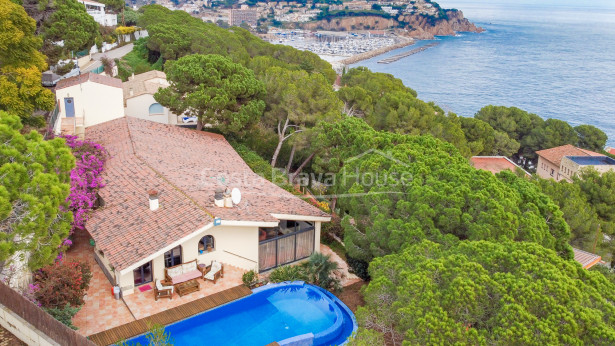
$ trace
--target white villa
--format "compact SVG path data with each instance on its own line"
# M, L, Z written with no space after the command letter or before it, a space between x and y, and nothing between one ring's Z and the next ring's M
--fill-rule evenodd
M87 73L60 80L57 84L55 90L58 113L58 117L53 128L55 134L65 133L83 135L85 128L125 116L122 98L122 83L119 79L93 73Z
M129 116L153 121L165 124L172 124L174 125L178 123L178 117L167 108L162 106L154 99L154 95L159 89L168 87L169 85L164 72L153 70L147 72L129 77L129 80L122 84L123 90L123 96L125 111L125 115Z
M105 12L105 4L98 2L90 0L79 0L77 1L85 5L87 13L94 18L95 21L101 25L106 26L117 26L117 14Z
M86 228L95 243L95 258L112 284L119 286L124 296L133 293L136 287L165 278L165 269L194 260L201 265L209 265L213 260L245 270L264 271L301 260L319 251L321 223L330 221L330 216L308 203L252 172L223 136L126 116L89 127L85 130L85 138L103 145L110 152L103 175L106 185L99 192L99 206L87 222ZM242 199L233 201L224 190L238 188Z

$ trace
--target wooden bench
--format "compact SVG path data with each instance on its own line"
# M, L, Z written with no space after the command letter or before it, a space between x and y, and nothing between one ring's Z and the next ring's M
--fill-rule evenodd
M166 281L171 283L175 288L179 296L199 290L200 286L197 279L203 276L198 266L197 259L168 268L165 268L165 277Z

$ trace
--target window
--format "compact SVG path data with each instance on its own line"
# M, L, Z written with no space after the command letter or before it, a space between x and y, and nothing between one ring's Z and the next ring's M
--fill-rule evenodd
M149 115L153 115L162 114L164 113L164 110L162 105L158 103L153 103L149 108Z
M134 285L136 286L144 284L150 282L152 282L152 263L151 261L133 270L134 278Z
M178 246L168 251L164 254L164 258L165 266L166 268L175 266L176 265L181 264L181 246Z
M209 252L214 250L215 248L215 241L213 236L211 235L205 235L199 242L198 246L199 254L201 254L205 252Z
M551 169L551 171L550 175L553 176L554 176L554 169Z

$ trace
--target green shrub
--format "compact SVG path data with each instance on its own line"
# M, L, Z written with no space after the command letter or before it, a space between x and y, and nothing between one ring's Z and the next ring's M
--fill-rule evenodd
M330 259L330 255L325 255L321 253L315 253L310 256L308 261L302 265L305 271L306 281L326 289L337 291L341 290L341 286L340 282L338 268L339 270L338 264Z
M284 266L277 268L273 270L269 277L269 281L276 283L287 281L308 281L303 266L299 265L292 266L288 265L289 266Z
M370 279L369 273L368 271L369 263L365 262L365 261L357 259L347 256L346 259L349 266L353 273L363 280L365 281L369 281Z
M242 278L243 284L249 288L256 284L258 280L258 276L256 272L254 270L250 270L242 275Z
M78 328L72 324L72 319L75 314L82 308L80 307L72 307L67 303L64 308L43 308L46 312L56 319L72 329L76 330Z

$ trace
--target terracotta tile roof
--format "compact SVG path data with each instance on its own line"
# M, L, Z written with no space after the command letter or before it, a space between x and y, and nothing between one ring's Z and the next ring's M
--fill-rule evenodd
M515 172L517 168L523 169L517 165L511 160L504 156L474 156L469 159L475 168L484 170L489 171L495 174L500 172L504 170L510 170ZM530 173L523 171L528 175Z
M575 248L573 248L574 254L574 260L581 264L583 268L588 269L600 262L601 258L601 256L594 254Z
M325 217L329 215L252 172L247 165L222 136L130 117L125 117L87 128L86 139L102 144L109 152L110 156L105 166L104 177L106 186L99 191L106 205L95 211L87 224L88 230L109 261L120 270L168 246L213 221L212 216L228 221L278 222L271 214L285 214L302 216ZM220 208L212 205L215 188L222 185L239 188L242 193L242 201L234 208ZM147 191L152 189L159 191L160 210L150 211Z
M154 95L159 89L159 88L168 86L168 84L164 85L157 82L152 81L152 79L164 79L166 82L166 75L164 72L153 70L135 76L130 78L129 81L122 83L124 97L124 101L125 100L145 94L149 94ZM130 93L132 88L132 94Z
M537 151L536 154L540 156L554 164L559 167L564 156L602 156L604 155L595 152L584 149L579 148L569 144L553 148Z
M609 154L614 155L615 155L615 148L607 147L606 150Z
M122 80L104 75L92 73L87 73L60 80L56 86L56 90L81 84L88 81L113 87L122 88Z

